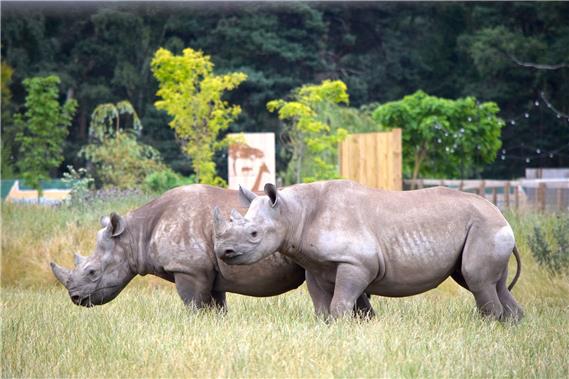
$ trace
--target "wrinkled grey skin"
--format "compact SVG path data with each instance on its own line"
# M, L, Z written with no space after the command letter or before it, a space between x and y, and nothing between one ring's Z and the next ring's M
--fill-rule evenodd
M223 204L223 210L241 206L236 192L203 185L191 185L170 190L160 197L122 217L114 213L101 220L103 228L98 231L95 250L89 258L76 255L74 270L68 270L51 262L52 272L68 290L72 301L77 305L90 306L103 304L113 300L136 275L155 275L175 283L178 293L186 304L200 308L205 306L226 307L225 292L231 292L253 296L271 296L280 294L296 288L303 283L305 276L304 270L289 259L277 253L251 266L229 266L218 259L213 252L213 237L211 214L213 204Z
M500 320L508 319L519 320L522 316L522 310L506 286L508 261L513 251L518 263L518 270L510 288L515 284L520 272L520 264L511 227L496 207L479 196L444 188L438 188L401 192L373 190L349 181L329 181L291 186L279 191L271 184L265 186L266 196L257 196L249 191L241 190L242 197L252 202L244 218L233 212L233 222L227 223L218 211L214 211L215 247L216 255L229 264L244 265L256 262L278 250L306 269L307 285L317 313L325 316L340 317L349 313L358 297L365 292L378 295L398 297L418 294L436 287L450 276L473 293L478 308L482 314Z

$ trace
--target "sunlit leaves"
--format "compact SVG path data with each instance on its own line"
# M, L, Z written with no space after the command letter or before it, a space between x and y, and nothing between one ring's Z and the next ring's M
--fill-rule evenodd
M289 182L309 182L319 180L338 178L336 156L337 144L347 136L347 131L342 128L332 130L319 110L323 109L325 104L331 104L348 103L349 99L346 85L341 81L324 80L320 85L305 85L293 91L292 100L288 101L282 100L274 100L267 103L267 109L272 112L278 112L279 119L285 121L287 148L293 154L289 163L285 179Z
M201 52L190 48L184 49L182 55L176 56L166 49L160 48L155 54L151 64L152 71L160 85L157 95L162 99L155 103L156 107L167 112L172 118L170 125L175 131L178 138L183 144L183 152L192 159L193 168L200 183L223 185L224 181L216 175L216 169L213 157L215 150L219 145L217 140L219 133L227 129L240 113L241 108L222 99L223 93L234 89L247 78L245 74L240 72L223 75L217 75L213 73L214 66L209 57Z

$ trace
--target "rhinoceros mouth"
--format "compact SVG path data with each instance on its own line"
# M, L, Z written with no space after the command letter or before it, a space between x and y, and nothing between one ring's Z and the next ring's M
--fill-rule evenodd
M71 298L72 302L77 305L89 308L94 306L95 305L92 300L92 298L96 293L101 291L103 290L114 289L120 287L119 285L113 285L115 286L110 286L99 288L94 291L89 295L83 297L77 296L79 295L71 296ZM113 296L109 296L110 299Z

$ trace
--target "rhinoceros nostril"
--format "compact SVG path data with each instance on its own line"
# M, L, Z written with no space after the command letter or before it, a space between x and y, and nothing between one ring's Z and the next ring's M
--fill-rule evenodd
M73 303L78 304L80 303L80 296L78 295L75 295L71 296L71 299Z
M235 254L235 251L232 249L227 249L224 251L224 255L226 256L230 256L229 257Z

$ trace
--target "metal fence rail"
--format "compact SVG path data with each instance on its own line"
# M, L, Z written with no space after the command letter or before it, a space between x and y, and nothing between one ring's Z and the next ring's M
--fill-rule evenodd
M541 211L569 211L569 179L531 179L507 180L459 180L437 179L419 179L415 180L404 180L405 188L423 188L437 186L443 186L456 189L461 191L477 193L493 203L501 209L512 208L532 208Z

